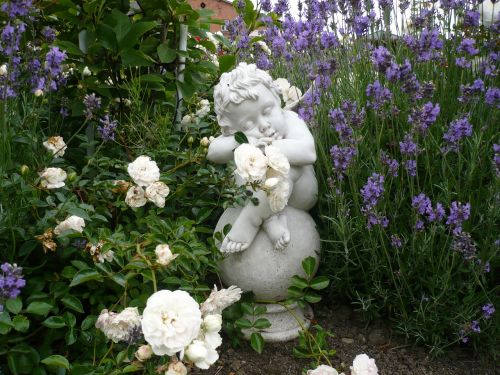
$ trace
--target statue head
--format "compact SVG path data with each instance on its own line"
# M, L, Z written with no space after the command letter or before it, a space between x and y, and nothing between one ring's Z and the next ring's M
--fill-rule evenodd
M274 83L272 77L266 72L257 68L255 64L249 64L242 62L235 69L222 75L219 82L214 88L214 106L218 121L223 135L228 135L233 134L239 130L228 117L230 107L234 111L235 105L237 106L247 100L253 101L257 102L262 94L274 98L276 106L281 110L280 88ZM263 90L268 91L263 94Z

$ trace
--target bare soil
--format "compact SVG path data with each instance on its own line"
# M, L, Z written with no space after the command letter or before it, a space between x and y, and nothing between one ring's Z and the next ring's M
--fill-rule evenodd
M403 339L392 332L388 323L383 321L377 321L367 326L362 320L360 316L348 306L341 305L315 307L315 320L324 328L333 333L336 337L328 339L330 347L336 349L337 353L331 360L335 368L346 375L350 375L349 367L357 354L365 353L376 361L380 375L500 375L500 367L491 359L474 357L472 352L466 348L454 348L443 357L431 359L423 348L408 345ZM228 339L224 337L224 344L219 348L220 358L209 370L193 370L193 375L297 375L304 374L311 364L310 360L293 358L292 352L295 342L279 343L266 343L264 352L260 355L252 350L249 345L238 348L231 348Z

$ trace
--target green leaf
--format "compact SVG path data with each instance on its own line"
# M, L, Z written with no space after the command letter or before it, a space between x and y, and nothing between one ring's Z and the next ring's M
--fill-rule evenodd
M141 36L146 32L157 26L157 22L153 21L148 21L146 22L138 22L131 25L129 30L123 38L118 38L119 46L121 50L125 46L133 46L137 44Z
M249 315L253 315L254 313L254 308L253 304L244 302L244 303L241 304L241 307L244 313Z
M253 324L253 328L259 329L263 329L271 327L271 324L269 320L265 318L258 318Z
M70 370L70 365L67 359L64 357L60 355L52 355L40 361L44 364L50 366L62 367L68 370Z
M49 328L55 329L64 327L66 324L61 316L50 316L42 323L43 325Z
M150 66L154 64L154 60L150 57L141 51L130 48L120 51L120 55L122 59L122 64L126 67L131 67Z
M292 277L291 281L293 286L294 286L300 289L304 289L308 287L309 285L306 279L303 278L299 276L296 275Z
M75 343L77 339L76 335L73 329L71 328L66 332L65 339L67 345L71 345Z
M84 313L83 307L81 302L77 297L70 295L67 296L61 299L62 303L67 307L75 311L82 313Z
M10 316L7 312L3 311L5 312L0 313L0 334L3 335L7 333L11 330L12 326L12 322Z
M230 70L233 68L236 62L236 57L233 55L226 54L228 55L223 55L218 57L219 65L219 69L221 74Z
M86 268L88 269L83 269L78 272L73 278L69 286L72 287L92 280L101 281L102 281L102 276L96 271L92 269Z
M310 303L316 303L320 301L321 301L321 296L314 292L310 292L310 291L306 293L304 297L305 300Z
M303 296L303 291L302 289L295 286L294 286L287 288L288 295L293 298L299 298Z
M249 143L248 139L244 133L239 131L234 134L235 141L236 140L239 144Z
M45 302L33 302L28 305L26 311L29 313L37 315L46 316L53 307L54 306L50 304Z
M6 307L11 313L16 314L17 314L21 311L22 307L22 301L20 297L16 297L15 299L8 299L6 302Z
M263 350L264 346L264 340L261 334L257 332L255 332L251 334L251 338L250 339L251 346L257 353L261 354Z
M87 330L94 326L97 319L97 317L93 315L89 315L82 321L81 325L81 329L83 330Z
M12 322L15 330L21 332L26 332L29 328L30 322L26 316L22 315L17 315L13 318Z
M116 37L115 32L111 27L102 23L98 25L97 30L97 37L98 39L101 43L103 47L107 49L112 51L117 52L118 48L118 42Z
M245 318L241 318L237 320L236 320L235 324L240 328L244 329L251 328L253 325L250 320L249 320Z
M320 290L325 288L329 286L330 280L325 276L321 276L314 278L310 283L310 287L316 290Z
M121 373L128 373L135 372L143 370L143 368L142 367L138 367L134 365L127 365L122 371L121 369Z
M173 62L176 58L177 54L176 55L176 50L169 47L167 43L161 43L157 48L157 52L159 60L163 63L169 63Z
M302 266L307 276L311 277L314 272L315 267L316 263L316 259L314 257L310 256L311 257L308 257L302 261Z
M79 56L83 56L83 53L77 45L71 42L67 41L56 41L55 44L70 54Z

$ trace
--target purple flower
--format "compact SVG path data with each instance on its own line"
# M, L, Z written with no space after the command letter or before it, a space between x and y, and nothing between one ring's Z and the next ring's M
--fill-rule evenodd
M495 311L494 305L491 303L490 303L483 306L482 305L483 317L486 319L490 319L493 314Z
M439 222L443 220L446 215L445 212L444 208L442 204L438 202L435 209L433 209L431 205L428 207L426 212L428 221L431 222Z
M93 94L88 95L90 94L85 95L85 96L83 100L83 104L85 105L84 115L85 114L87 120L90 120L93 116L94 112L101 107L101 98L97 97L96 97L95 93L91 93Z
M256 64L257 68L264 70L268 70L272 68L273 67L273 63L269 60L265 53L259 53L257 59Z
M446 224L450 226L453 230L454 234L460 233L462 230L462 226L461 228L462 223L470 217L470 211L471 207L469 202L464 205L460 202L454 201L451 204L450 211L449 215L447 219Z
M479 53L479 50L475 48L475 40L473 39L468 38L464 38L459 45L456 50L460 53L460 52L464 52L470 55L471 56L473 56Z
M62 73L62 64L64 60L65 60L67 56L65 51L61 51L58 47L51 47L46 56L45 63L45 68L47 72L54 77Z
M471 330L476 333L480 333L481 331L479 324L476 320L475 320L471 322Z
M465 331L462 327L462 329L460 329L459 334L459 340L464 343L467 343L469 339L468 336L467 337Z
M370 20L369 17L365 16L355 16L354 19L354 31L357 37L364 35L367 31L370 24Z
M416 230L414 231L420 232L424 230L425 226L424 221L423 221L419 219L419 220L416 221L414 229Z
M367 182L360 191L363 198L364 206L368 208L372 208L376 206L380 198L384 192L384 176L376 173L374 173L369 178Z
M341 108L343 112L347 122L352 128L357 128L361 127L361 126L364 121L366 116L366 112L364 108L361 108L361 110L358 110L356 102L352 102L347 100L342 102Z
M56 31L52 28L48 26L45 26L42 30L42 34L47 41L48 43L52 43L56 38Z
M390 9L392 6L392 0L379 0L379 5L383 10Z
M415 177L417 173L417 164L416 160L407 160L404 165L408 173L411 177Z
M425 134L429 126L433 124L436 120L440 112L440 108L439 104L435 104L428 102L422 107L416 110L412 110L411 114L408 117L408 122L414 125L415 129L421 134Z
M490 105L492 106L496 106L496 108L500 108L500 88L495 87L491 87L486 91L485 98L485 102Z
M420 215L424 215L428 210L430 207L432 210L432 206L431 201L424 193L420 193L418 196L414 196L412 199L412 207L417 209L417 211Z
M461 253L465 260L473 260L476 256L476 246L469 233L461 232L454 235L451 245L452 250Z
M262 10L266 12L270 12L272 7L271 5L271 1L269 0L261 0L260 3L262 7Z
M489 273L491 271L490 262L488 261L486 261L483 268L483 272L485 273Z
M389 89L381 85L377 79L373 84L369 84L367 87L366 92L367 97L370 98L367 105L371 107L377 111L386 103L390 102L392 98L392 94Z
M332 158L333 170L339 174L339 178L342 178L342 176L347 170L351 166L353 159L356 155L357 151L355 147L340 147L335 145L331 148L330 153Z
M472 10L470 10L465 12L464 19L464 25L468 27L474 27L479 26L480 14L479 12Z
M0 267L2 272L0 276L0 299L4 299L15 298L20 294L22 288L25 288L26 282L23 278L22 272L22 268L17 266L16 264L3 263Z
M496 176L500 178L500 144L493 144L493 148L494 154L493 163L495 167L496 172ZM500 242L499 240L496 241Z
M443 47L443 41L439 37L439 29L437 28L430 30L426 27L422 32L418 41L412 36L408 35L403 38L408 47L414 51L418 55L417 60L423 62L433 60L438 58L441 56L440 51Z
M472 65L470 61L469 61L464 57L458 57L460 58L456 58L455 61L456 65L462 68L466 69L471 67Z
M391 245L395 248L401 248L402 244L402 242L399 236L397 235L391 235Z
M460 87L461 95L458 99L460 102L465 103L469 103L478 98L478 97L485 89L484 82L480 79L476 79L472 84L462 85Z
M339 42L337 38L333 32L326 32L326 31L321 34L320 39L321 46L325 49L332 48L332 47L336 48L340 46Z
M458 152L458 144L461 139L465 137L471 136L473 130L472 126L469 122L467 117L463 117L465 118L455 120L451 122L447 131L443 136L443 138L447 143L447 144L442 151L445 152L451 151Z
M16 19L17 17L21 17L26 16L30 14L34 11L33 2L32 0L12 0L8 1L4 1L0 8L1 11L7 14L10 19Z
M109 115L110 114L106 114L103 118L99 120L101 124L101 126L97 126L97 130L100 136L103 140L105 142L107 142L115 139L115 131L118 124L116 120L110 120Z
M398 175L399 164L397 160L395 159L390 159L390 158L386 153L382 153L381 156L381 163L388 167L388 173L393 177L397 177Z
M411 156L417 155L418 151L418 147L416 143L413 140L412 134L406 133L403 141L399 143L400 149L401 154Z
M289 0L278 0L274 7L274 12L279 15L283 15L284 13L288 13L289 6L288 1Z
M380 46L374 50L371 55L371 59L373 64L378 72L385 74L387 70L393 63L393 58L390 52L383 46Z

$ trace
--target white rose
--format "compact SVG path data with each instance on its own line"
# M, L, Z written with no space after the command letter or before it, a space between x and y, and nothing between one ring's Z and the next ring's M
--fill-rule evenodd
M57 235L61 235L64 231L71 230L78 231L76 232L82 233L85 226L85 223L84 219L78 216L74 215L73 215L71 216L70 216L60 223L55 227L53 232Z
M195 114L200 118L202 118L206 116L210 111L210 106L208 105L209 106L204 106L197 110Z
M44 93L42 89L36 89L34 92L35 97L39 97L43 95Z
M234 158L236 165L238 174L247 181L253 182L262 180L266 174L268 163L268 159L259 148L246 144L241 144L234 152Z
M168 367L167 372L166 370L165 375L187 375L187 369L183 362L179 361L175 362L171 362Z
M98 256L98 260L100 263L104 263L105 261L110 262L112 262L114 258L114 251L110 250L109 250L104 253L99 252Z
M267 45L264 41L258 41L257 43L260 47L266 54L270 56L272 53L268 46Z
M209 332L218 332L221 330L222 326L222 316L219 314L212 314L206 316L203 321L203 325L206 331Z
M280 180L278 177L272 177L266 179L264 185L265 188L271 190L275 188L278 184Z
M326 365L321 365L316 368L316 369L307 371L307 375L339 375L339 374L336 369ZM344 373L340 374L343 375L343 374Z
M47 141L43 142L44 147L49 151L55 156L63 156L67 147L63 139L63 137L57 136L51 136L53 137L49 137Z
M7 64L4 64L0 66L0 76L4 76L7 75L8 71L8 69Z
M288 175L290 168L290 164L287 158L280 149L275 146L269 145L265 147L265 154L268 159L268 165L273 169L283 175Z
M157 355L173 355L183 349L193 341L199 334L202 321L201 314L198 303L186 292L178 290L173 292L168 290L162 290L155 293L148 298L146 306L143 313L142 328L145 340L151 345L153 352Z
M45 169L39 174L42 179L41 182L42 187L45 187L49 189L59 188L65 186L64 180L67 178L66 172L60 168L51 167Z
M161 265L166 266L174 259L179 255L177 254L172 254L171 250L167 244L159 244L161 245L157 245L155 249L155 253L157 257L157 262Z
M200 141L200 145L204 147L208 147L210 145L210 141L209 138L205 137L203 137Z
M287 204L290 194L290 185L288 180L284 178L281 178L278 184L268 193L268 197L271 210L274 212L279 212L283 210Z
M139 156L135 161L129 164L127 170L129 174L136 184L140 186L147 186L159 180L160 176L160 172L158 167L155 161L151 160L150 156Z
M92 73L88 67L89 66L85 66L82 72L82 74L85 78L85 76L90 76Z
M302 96L302 93L300 89L295 86L291 86L289 89L284 92L283 93L283 98L286 106L287 105L288 105L299 100Z
M129 341L134 332L140 326L141 320L137 307L130 307L125 309L121 313L108 312L108 310L103 310L95 324L96 328L100 329L105 335L109 339L116 343L123 341Z
M145 195L144 189L141 188L143 187L137 186L131 186L127 192L125 200L126 204L130 206L135 208L144 206L147 202L147 199Z
M198 337L203 339L203 341L213 349L215 349L219 347L222 343L222 338L219 333L220 332L205 332L202 337Z
M284 78L279 78L274 81L274 82L279 88L282 94L290 88L290 83Z
M360 354L355 357L353 364L350 368L351 372L351 375L378 375L378 369L375 363L375 359L370 358L365 354Z
M183 117L181 121L181 124L187 124L192 123L194 119L191 115L188 114L184 116Z
M187 348L185 353L188 358L195 364L195 366L201 369L208 369L219 357L218 352L205 342L198 340L194 340L192 344Z
M222 310L236 302L241 299L242 290L236 286L233 285L226 289L217 290L217 288L214 284L214 288L213 290L205 302L202 303L200 309L205 317L210 314L221 314Z
M165 199L168 195L170 191L169 187L161 181L158 181L151 184L146 188L145 193L146 198L157 206L163 208L165 205Z
M152 357L153 352L150 346L148 345L143 345L139 347L135 354L135 356L138 360L142 362L147 360Z

